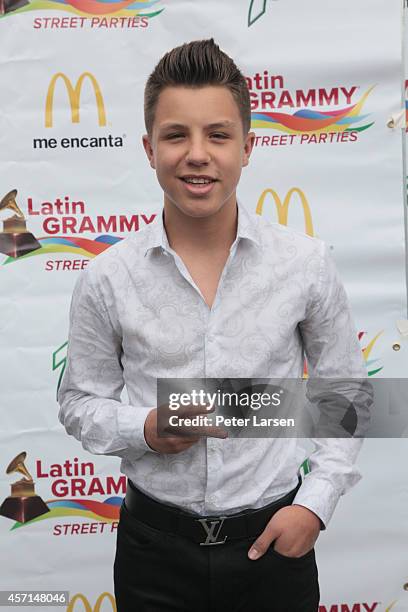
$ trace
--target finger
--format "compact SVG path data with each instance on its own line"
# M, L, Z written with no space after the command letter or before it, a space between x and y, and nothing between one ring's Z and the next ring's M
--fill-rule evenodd
M175 449L175 452L178 452L186 450L198 442L198 439L196 439L192 440L180 441L172 445L172 448Z
M228 432L224 429L220 427L208 427L207 430L206 436L209 437L213 437L217 438L224 439L228 437Z
M264 530L253 543L248 553L248 557L252 560L256 560L265 554L271 544L279 535L273 524L271 526L271 521L270 521Z
M222 438L227 437L228 433L225 429L217 426L205 426L199 427L182 427L183 430L185 430L186 434L191 433L191 435L207 436L214 437Z
M213 426L203 427L191 427L172 425L166 426L163 430L169 433L173 433L179 436L188 437L195 436L208 437L212 437L224 439L228 436L228 432L224 429L220 427Z
M188 444L199 441L202 438L199 436L198 436L176 435L178 436L160 436L166 440L166 442L178 444Z
M190 404L186 406L180 406L171 408L168 403L162 404L158 407L159 412L163 413L163 412L167 413L176 414L180 416L185 416L198 415L210 413L215 412L215 404L211 407L209 403L194 405Z
M196 416L206 414L213 413L215 410L215 406L212 407L208 404L201 404L198 406L194 406L192 405L181 407L177 410L178 415L182 417Z

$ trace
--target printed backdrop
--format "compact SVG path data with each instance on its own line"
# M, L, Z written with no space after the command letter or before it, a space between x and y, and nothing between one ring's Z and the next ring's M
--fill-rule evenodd
M70 298L73 286L88 261L129 234L155 223L163 197L142 148L144 83L162 53L188 40L212 36L240 65L250 86L256 146L249 167L244 170L238 196L249 211L322 238L329 244L348 291L369 376L395 378L407 376L408 346L396 323L407 318L404 140L403 0L207 0L0 0L1 63L0 170L1 379L0 504L26 469L46 507L43 514L25 523L0 515L0 589L70 590L69 611L114 611L112 568L118 515L126 484L117 458L90 455L58 424L56 394L65 366ZM327 531L318 539L317 552L321 583L321 612L408 611L408 487L406 475L408 448L405 440L367 440L358 462L364 478L340 503ZM27 453L9 467L12 460L22 452Z

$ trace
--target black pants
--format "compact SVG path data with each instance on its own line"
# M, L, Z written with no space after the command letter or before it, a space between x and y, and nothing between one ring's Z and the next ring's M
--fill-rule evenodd
M118 612L317 612L319 600L318 576L314 550L299 558L289 558L279 554L271 546L264 556L253 562L246 555L255 537L229 541L222 545L202 546L181 536L168 534L153 528L134 518L122 504L117 535L117 548L114 569L115 594Z

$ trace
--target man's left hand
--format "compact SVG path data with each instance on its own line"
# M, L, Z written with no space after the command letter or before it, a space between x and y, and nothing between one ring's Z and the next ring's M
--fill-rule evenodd
M248 553L249 558L254 560L260 558L267 550L274 541L274 549L279 553L288 557L300 557L304 555L312 549L320 533L320 519L310 510L303 506L293 504L293 505L282 508L273 515L264 530L252 545Z

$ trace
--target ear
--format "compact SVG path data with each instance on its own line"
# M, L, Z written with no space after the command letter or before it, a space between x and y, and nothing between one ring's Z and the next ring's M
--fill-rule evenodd
M152 147L149 135L145 134L142 138L143 145L151 167L155 170L154 156L153 147Z
M256 136L254 132L248 132L248 133L245 138L244 145L244 150L242 162L242 167L244 167L248 165L250 156L252 152L255 142L255 140Z

